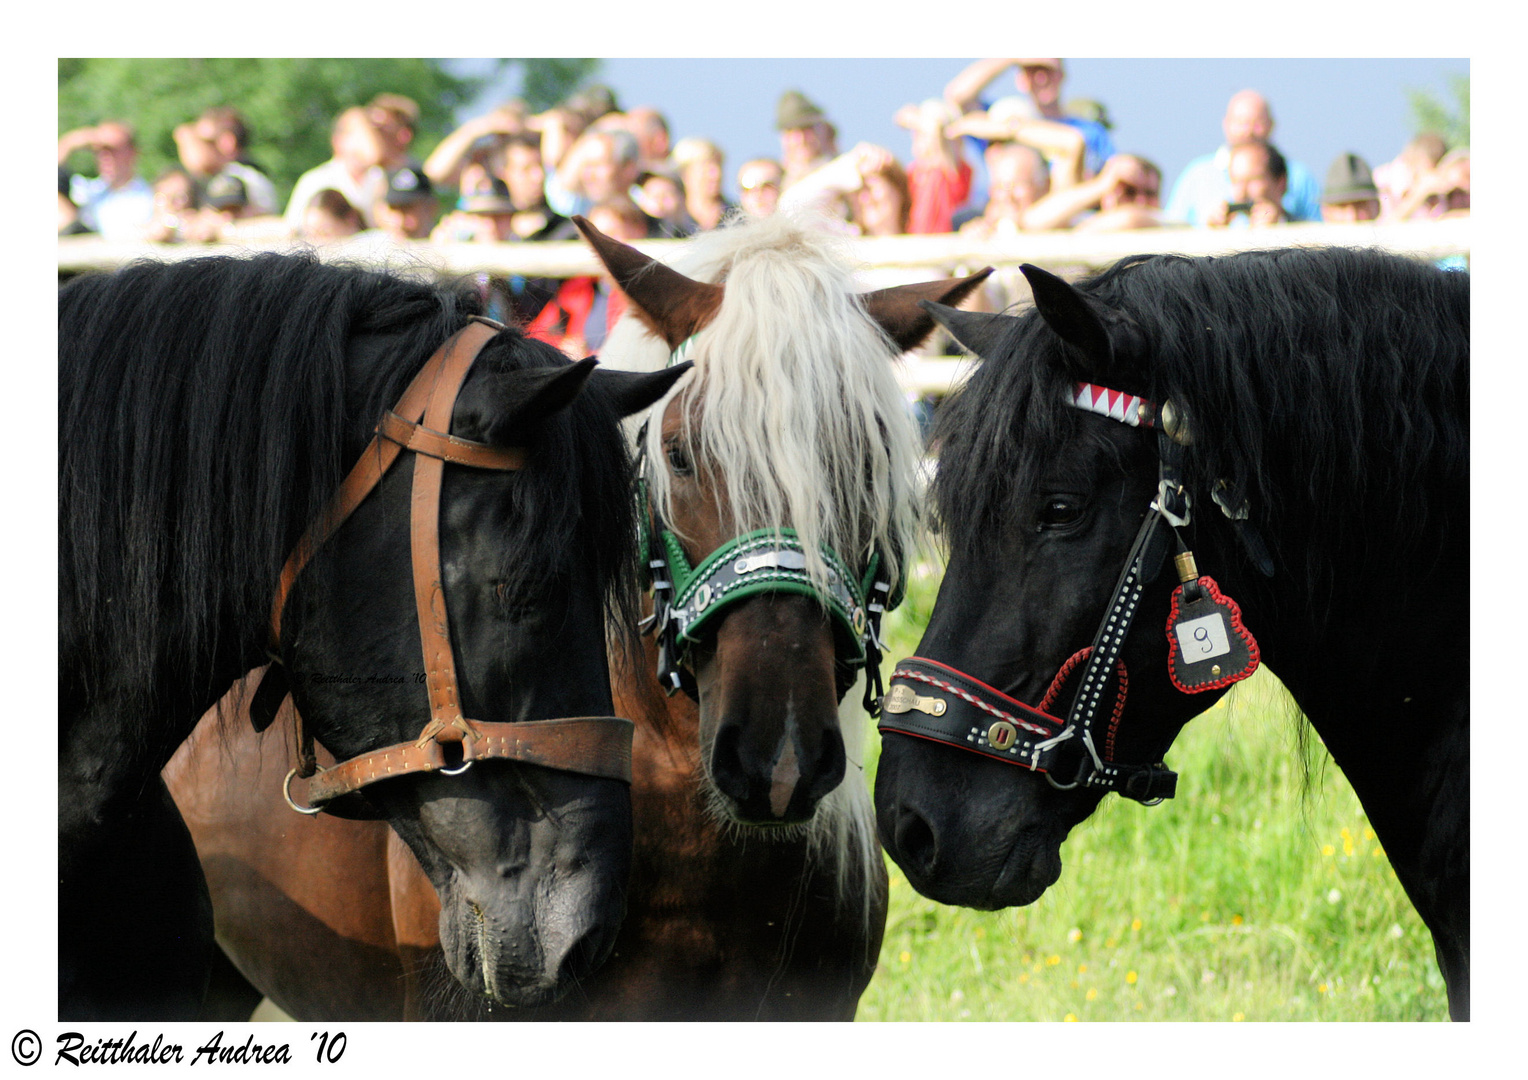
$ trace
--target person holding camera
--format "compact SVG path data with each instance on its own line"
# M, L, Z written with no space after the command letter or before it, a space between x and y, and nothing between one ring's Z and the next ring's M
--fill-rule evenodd
M1247 144L1260 144L1270 147L1274 121L1268 102L1254 90L1243 90L1231 97L1222 121L1225 143L1214 152L1190 161L1174 184L1166 204L1164 217L1174 222L1197 226L1209 225L1211 215L1218 217L1224 204L1246 201L1229 197L1230 183L1229 167L1233 151ZM1321 219L1319 185L1309 170L1298 162L1279 157L1285 164L1284 221L1317 221Z
M1288 167L1282 153L1267 143L1251 142L1233 148L1228 165L1231 191L1229 199L1206 214L1204 225L1214 228L1260 226L1276 224L1291 220L1283 202L1288 186Z

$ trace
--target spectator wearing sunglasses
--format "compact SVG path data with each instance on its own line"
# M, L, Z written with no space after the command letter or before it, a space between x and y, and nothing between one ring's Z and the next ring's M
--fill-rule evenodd
M770 159L755 159L744 163L738 170L737 179L740 203L745 212L754 217L766 217L774 213L777 208L783 179L783 169L777 161Z

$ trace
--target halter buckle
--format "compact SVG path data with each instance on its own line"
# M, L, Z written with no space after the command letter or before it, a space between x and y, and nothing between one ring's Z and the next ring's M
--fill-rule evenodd
M1192 498L1187 490L1181 484L1175 483L1165 474L1160 478L1156 497L1151 506L1159 511L1164 519L1171 525L1178 528L1186 527L1191 521Z

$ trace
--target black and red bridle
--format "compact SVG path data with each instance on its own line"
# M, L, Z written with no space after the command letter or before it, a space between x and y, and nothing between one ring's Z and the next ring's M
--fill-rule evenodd
M1178 530L1190 523L1192 501L1182 479L1182 449L1189 441L1186 426L1169 401L1160 407L1142 398L1080 382L1070 404L1129 425L1155 429L1159 463L1159 482L1091 644L1065 661L1038 705L1033 707L941 662L913 656L895 665L878 728L938 742L1043 773L1054 787L1113 791L1149 805L1174 796L1177 776L1162 763L1130 764L1115 761L1115 748L1128 690L1128 673L1120 656L1145 588L1157 578L1171 542L1176 541L1181 584L1168 620L1168 639L1173 642L1181 595L1215 615L1216 605L1224 612L1222 632L1236 647L1222 646L1215 657L1234 653L1239 661L1230 673L1215 664L1212 675L1173 676L1174 684L1187 693L1219 688L1250 675L1259 662L1256 642L1240 623L1240 610L1206 577L1201 577ZM1245 501L1234 501L1217 489L1213 498L1233 524L1256 565L1270 575L1273 569L1260 540L1246 523ZM1048 711L1080 666L1082 675L1065 719ZM1198 659L1180 656L1175 649L1170 658L1188 670ZM1112 680L1117 688L1112 696L1105 695Z

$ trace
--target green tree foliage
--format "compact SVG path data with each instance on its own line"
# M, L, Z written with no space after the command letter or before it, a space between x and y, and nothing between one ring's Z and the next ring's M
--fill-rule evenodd
M1413 89L1408 92L1411 106L1414 132L1418 134L1431 131L1441 135L1449 149L1468 146L1470 142L1470 79L1468 75L1454 75L1449 77L1449 89L1454 100L1452 106L1441 101L1429 91Z
M381 59L264 58L179 59L110 58L58 60L58 132L117 118L135 126L140 156L139 172L150 180L177 161L172 129L215 104L239 108L251 130L249 156L273 178L283 199L300 174L330 157L329 135L333 119L342 109L367 102L379 92L402 93L419 103L422 115L415 136L416 155L422 157L456 125L456 111L515 65L522 69L523 97L532 108L545 108L568 94L595 69L598 61L557 59L501 60L485 74L455 75L437 60L406 58ZM80 171L93 172L94 162L83 152L70 164Z

